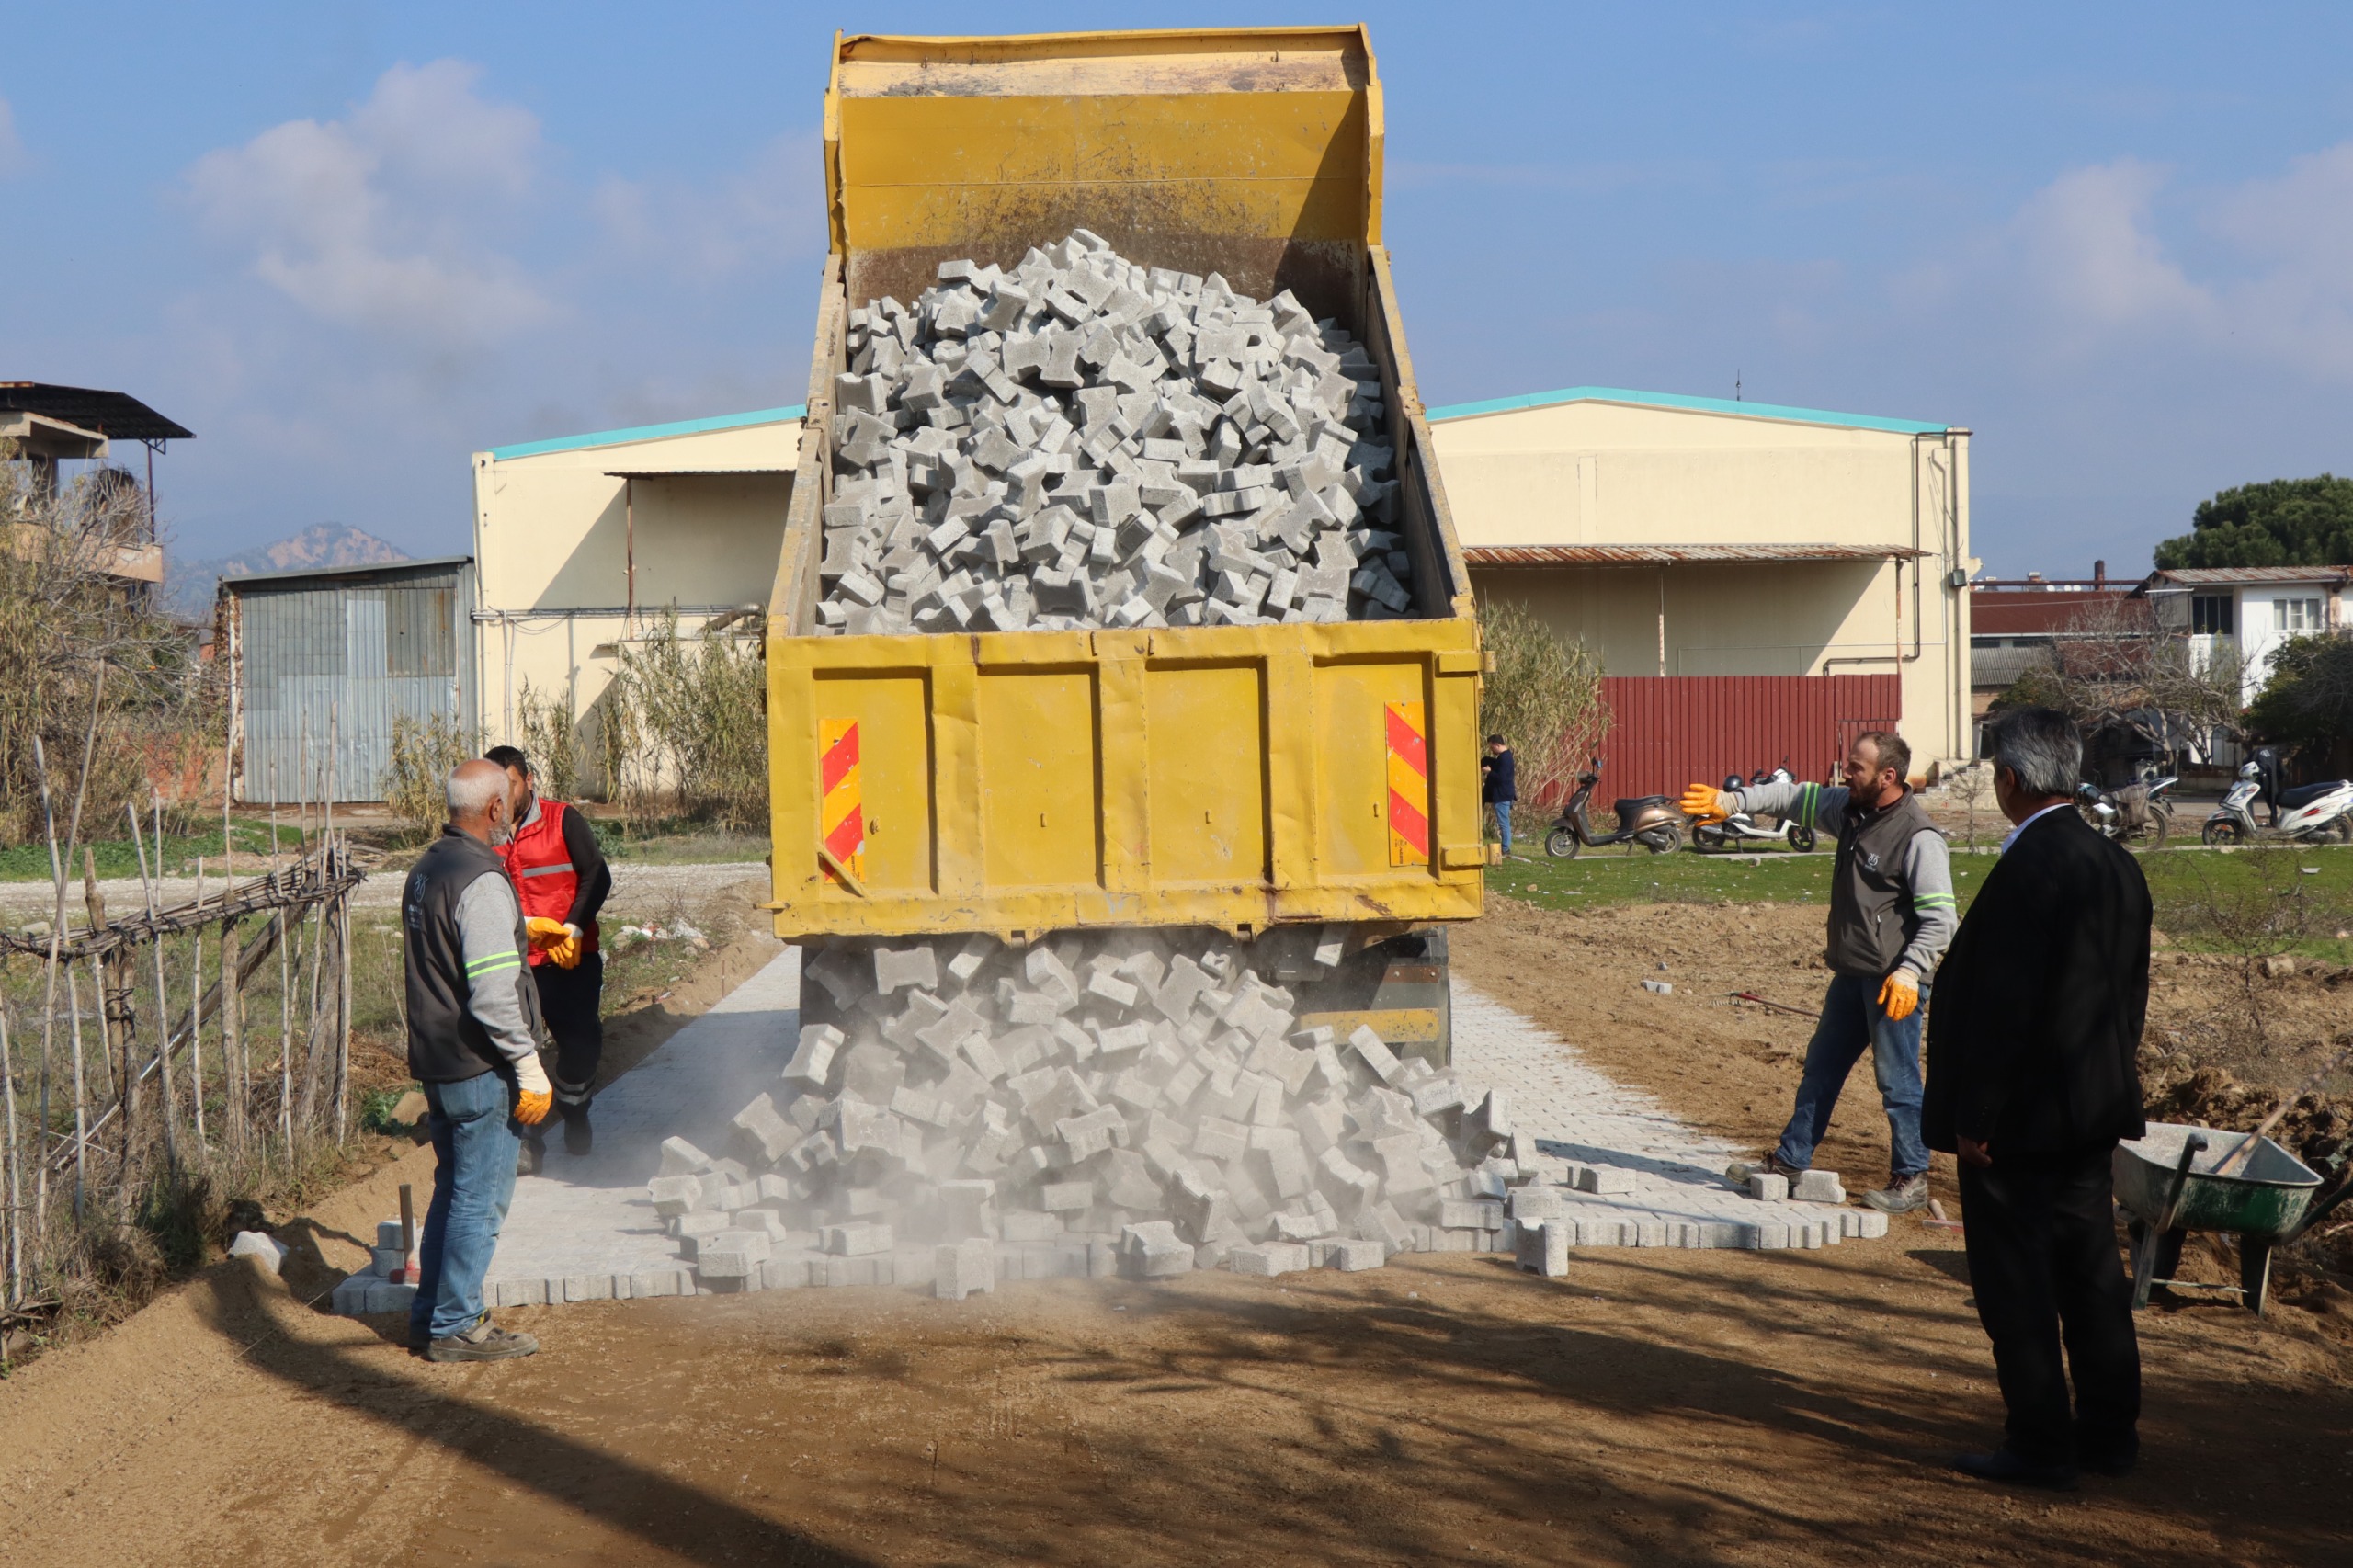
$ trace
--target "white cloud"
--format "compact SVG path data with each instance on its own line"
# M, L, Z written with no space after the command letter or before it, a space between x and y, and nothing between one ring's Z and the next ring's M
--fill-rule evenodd
M2353 379L2353 271L2344 261L2353 244L2353 142L2297 159L2282 176L2214 189L2177 192L2166 170L2130 159L2068 171L2027 201L1989 261L1996 271L2008 271L2056 335L2046 346L2072 353L2135 347L2190 347L2333 379ZM2208 243L2191 248L2167 241L2167 216L2175 228L2200 231Z
M2028 267L2052 305L2091 325L2107 325L2200 316L2211 307L2208 296L2184 276L2148 227L2152 201L2167 179L2163 169L2126 158L2116 163L2069 171L2032 198L2018 215L2016 226Z
M594 212L616 252L631 262L653 263L683 277L705 282L823 249L825 223L821 142L813 131L778 137L756 152L742 169L706 186L608 177L598 184L593 197Z
M452 353L546 320L553 309L517 263L485 241L505 209L529 193L540 147L539 123L526 109L485 100L476 93L479 67L446 59L420 67L396 66L381 77L370 98L340 121L290 120L199 160L188 173L188 192L208 232L249 256L253 274L313 316Z
M0 97L0 179L22 171L28 166L29 161L16 127L12 107L5 97Z

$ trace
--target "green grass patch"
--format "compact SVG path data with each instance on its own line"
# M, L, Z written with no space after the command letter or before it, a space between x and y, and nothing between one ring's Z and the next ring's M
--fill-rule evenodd
M162 861L165 875L193 875L197 857L205 857L217 872L222 850L222 835L217 829L207 835L166 835ZM53 874L46 842L23 844L0 851L0 881L50 881ZM94 856L100 879L136 878L141 872L135 842L127 836L85 842ZM239 856L267 854L270 839L268 824L239 822L233 824L234 848ZM299 829L281 824L278 839L284 849L298 849L302 839ZM82 873L81 846L76 846L67 875L77 882ZM147 844L150 871L154 869L154 844ZM240 874L249 874L252 869L240 862Z
M2338 939L2334 932L2353 927L2353 847L2265 845L2227 854L2202 850L2161 851L2138 858L2150 885L2158 925L2179 947L2196 950L2289 953L2340 964L2353 962L2353 939ZM1682 852L1662 855L1610 848L1562 860L1540 857L1487 868L1487 889L1544 909L1569 910L1647 903L1826 903L1834 863L1832 853L1736 855ZM1997 862L1995 855L1956 851L1952 858L1956 892L1964 912Z

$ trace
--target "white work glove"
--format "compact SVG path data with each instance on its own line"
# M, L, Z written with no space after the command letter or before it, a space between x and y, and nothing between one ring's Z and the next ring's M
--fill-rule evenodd
M532 1051L515 1062L518 1100L514 1119L524 1126L538 1126L549 1115L552 1106L552 1086L541 1064L538 1051Z

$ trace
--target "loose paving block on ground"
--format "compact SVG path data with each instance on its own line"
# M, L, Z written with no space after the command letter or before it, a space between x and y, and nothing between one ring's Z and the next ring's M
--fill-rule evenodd
M1755 1199L1723 1183L1724 1166L1750 1153L1696 1131L1655 1102L1586 1064L1574 1046L1459 980L1453 983L1455 1062L1467 1074L1510 1094L1514 1121L1544 1160L1561 1164L1544 1187L1516 1188L1511 1200L1519 1230L1552 1229L1553 1258L1597 1246L1813 1247L1886 1233L1884 1214L1829 1203ZM722 1146L735 1111L779 1079L799 1045L800 950L778 958L597 1097L597 1153L574 1159L553 1141L543 1174L519 1179L485 1294L493 1306L689 1294L699 1287L647 1194L665 1138L679 1134L704 1147ZM748 1257L745 1289L826 1284L933 1285L939 1265L932 1246L827 1259L825 1268L797 1279ZM1106 1274L1108 1263L1085 1244L999 1242L991 1280ZM337 1294L339 1311L384 1311L405 1305L406 1289L361 1274ZM1366 1243L1314 1248L1313 1267L1369 1267ZM1540 1240L1518 1248L1527 1266L1540 1272L1548 1246ZM964 1260L958 1283L979 1274L977 1258Z

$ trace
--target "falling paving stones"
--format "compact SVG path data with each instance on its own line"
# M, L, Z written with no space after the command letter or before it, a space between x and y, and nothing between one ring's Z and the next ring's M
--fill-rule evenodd
M1412 568L1401 540L1381 383L1365 347L1333 320L1315 321L1287 290L1262 303L1233 292L1223 279L1131 264L1094 233L1081 229L1010 269L951 260L911 308L889 297L848 313L849 370L837 378L832 498L824 508L818 632L857 634L1314 622L1400 618L1412 607Z
M1007 1278L1071 1276L1166 1277L1222 1264L1247 1275L1378 1267L1397 1251L1507 1251L1506 1198L1542 1170L1522 1166L1504 1094L1390 1049L1373 1030L1301 1027L1291 993L1267 976L1326 972L1343 959L1346 937L1336 928L1273 934L1245 947L1216 935L1073 934L1017 949L982 936L812 949L803 986L823 989L839 1023L806 1023L779 1082L736 1115L726 1149L708 1152L673 1137L648 1192L700 1287L720 1291L846 1283L927 1284L958 1298Z

